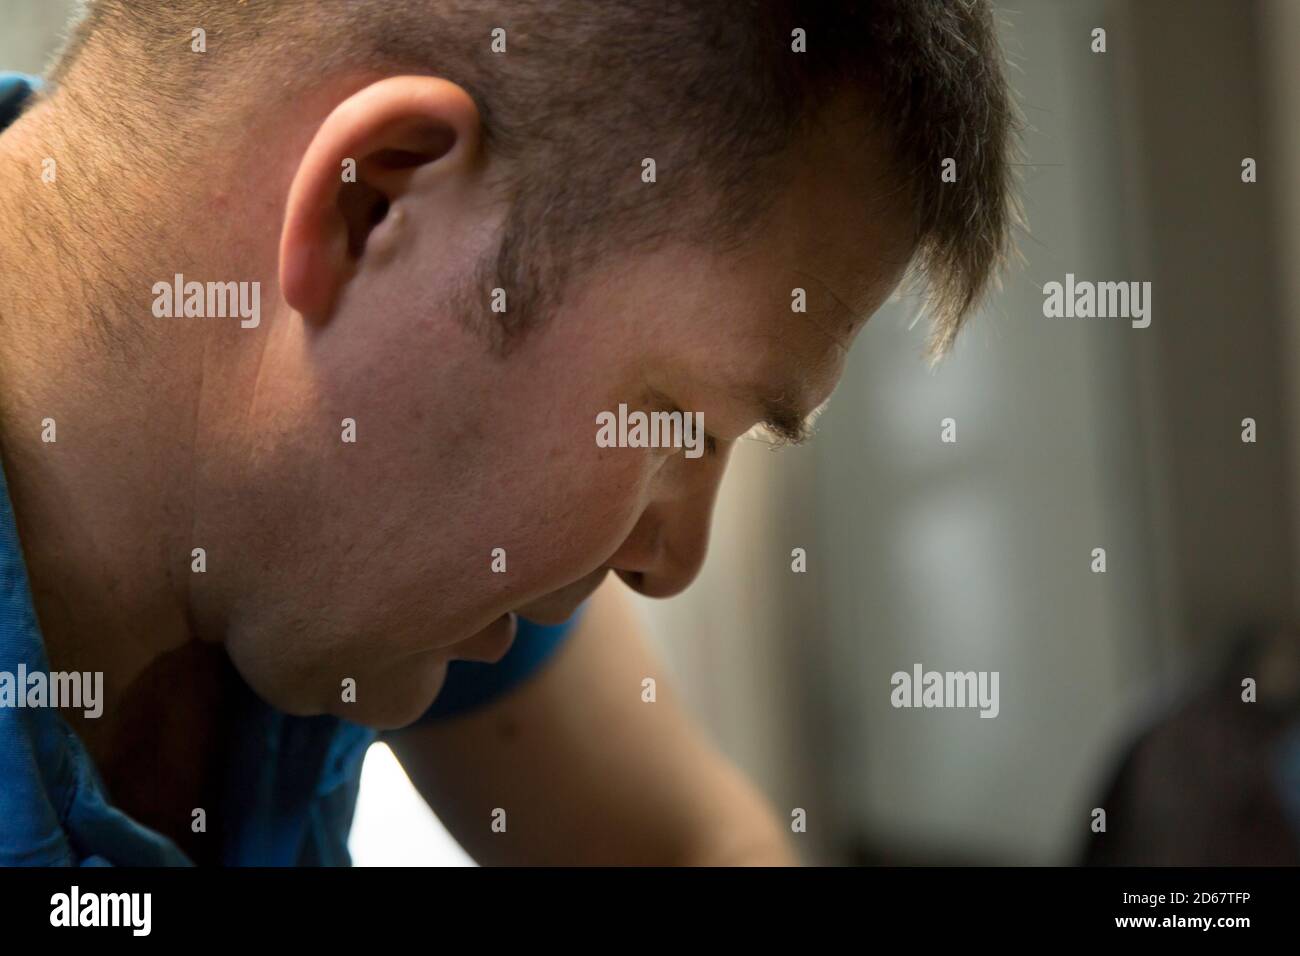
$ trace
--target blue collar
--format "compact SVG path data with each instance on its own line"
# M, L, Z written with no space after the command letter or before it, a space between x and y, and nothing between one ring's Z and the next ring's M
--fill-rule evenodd
M169 839L138 824L108 803L100 779L83 744L55 708L0 706L0 839L0 866L27 865L186 865L190 861ZM28 672L49 673L50 668L31 598L29 584L4 473L0 467L0 670L16 676L21 665Z

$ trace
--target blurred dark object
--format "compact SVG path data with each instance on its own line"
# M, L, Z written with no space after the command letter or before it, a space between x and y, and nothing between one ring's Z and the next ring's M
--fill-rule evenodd
M875 836L861 835L850 841L847 851L846 865L857 866L907 867L932 867L1003 866L1012 865L1011 861L992 858L978 853L963 852L938 843L896 845L891 841Z
M1253 865L1300 865L1300 638L1294 628L1268 628L1254 631L1234 646L1228 658L1203 685L1176 700L1138 739L1123 759L1104 797L1094 805L1106 811L1107 832L1090 834L1081 861L1087 865L1165 865L1188 866ZM1243 679L1255 679L1256 703L1244 702Z

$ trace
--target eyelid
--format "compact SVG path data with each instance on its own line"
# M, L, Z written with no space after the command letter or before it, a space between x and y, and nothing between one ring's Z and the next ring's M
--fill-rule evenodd
M706 429L703 431L705 451L706 455L712 457L717 455L720 445L720 440L715 437ZM683 415L684 416L688 414L675 403L671 403L671 412Z
M648 397L651 402L657 404L660 409L685 416L687 414L673 398L668 395L666 391L658 388L653 385L648 385ZM704 436L705 454L710 457L716 456L719 452L722 441L705 429Z

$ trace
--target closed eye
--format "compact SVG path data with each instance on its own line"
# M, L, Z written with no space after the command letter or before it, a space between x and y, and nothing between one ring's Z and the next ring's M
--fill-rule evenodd
M704 449L707 456L715 458L718 453L719 445L719 441L706 430L703 434L704 440ZM674 403L670 408L674 414L678 414L682 416L684 422L687 413ZM685 447L681 450L685 455Z

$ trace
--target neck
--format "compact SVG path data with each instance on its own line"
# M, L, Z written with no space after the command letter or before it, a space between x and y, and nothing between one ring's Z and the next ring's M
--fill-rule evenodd
M95 752L95 742L112 739L114 716L151 666L197 640L190 592L195 448L205 352L199 332L148 324L151 283L189 265L184 258L163 270L155 254L159 241L141 242L127 230L141 223L108 208L130 191L113 192L112 177L78 167L79 159L97 152L68 142L48 103L41 103L0 138L0 448L51 669L104 672L104 718L88 722L66 713ZM52 182L42 181L44 157L62 157ZM87 198L102 188L118 198L97 205Z

